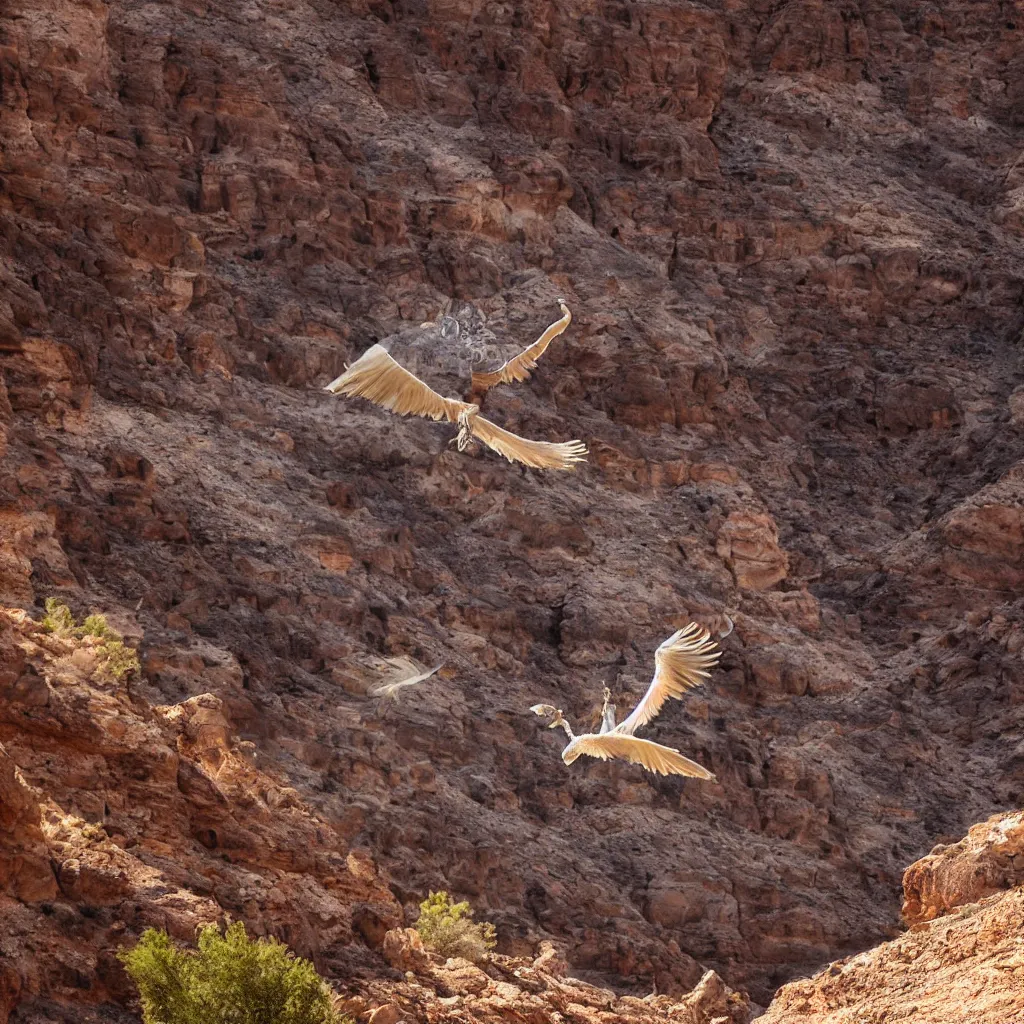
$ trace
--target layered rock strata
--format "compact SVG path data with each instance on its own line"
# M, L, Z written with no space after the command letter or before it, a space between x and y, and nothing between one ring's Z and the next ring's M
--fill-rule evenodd
M335 980L382 967L378 946L430 889L448 888L496 923L503 955L532 957L542 939L558 942L577 977L618 992L683 997L711 969L764 1005L779 983L897 933L902 866L995 812L1021 805L1024 745L1020 726L1024 475L1021 17L1008 3L632 2L585 4L298 0L10 0L0 13L0 600L38 620L46 596L102 614L140 650L143 676L115 689L94 678L87 652L62 651L14 613L1 729L0 788L10 826L0 866L12 929L33 955L4 950L4 999L19 1012L119 1014L128 992L113 955L148 922L180 933L224 911L289 940ZM319 389L373 342L433 317L450 298L473 302L500 336L533 341L561 296L576 316L527 384L490 395L487 415L530 438L585 440L592 460L571 477L537 476L482 452L449 453L442 428L331 398ZM719 785L653 778L626 764L561 765L556 742L525 709L551 701L578 721L596 713L604 685L626 706L644 690L657 643L692 618L721 629L736 621L707 690L667 709L650 734L711 767ZM399 656L447 667L408 701L382 708L366 694Z

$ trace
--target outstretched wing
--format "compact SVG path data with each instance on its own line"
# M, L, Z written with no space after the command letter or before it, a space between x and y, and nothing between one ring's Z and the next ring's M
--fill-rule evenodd
M416 415L438 420L458 421L459 414L470 408L466 403L441 396L394 360L382 346L374 345L340 376L324 388L331 393L363 398L399 415Z
M442 666L440 664L432 669L409 677L382 684L370 691L373 696L384 697L395 697L399 691L422 682L434 675Z
M526 439L503 429L480 415L470 419L471 434L513 463L519 462L533 468L546 469L572 470L577 462L583 461L588 450L579 440L560 443L545 442Z
M614 732L602 734L588 734L578 737L563 753L563 759L568 764L572 763L581 753L604 760L612 758L623 758L652 772L663 775L675 774L708 780L715 780L714 774L673 748L633 736Z
M506 362L495 372L472 373L472 385L475 392L482 392L500 383L521 382L529 378L531 370L536 367L537 361L547 348L552 340L564 332L571 322L572 316L564 302L558 301L563 314L562 318L550 325L536 341L522 352Z
M661 644L655 653L656 670L650 686L631 714L614 729L616 733L632 735L637 729L655 718L667 699L681 697L684 692L699 685L709 674L708 670L716 664L721 655L708 630L695 623L690 623Z

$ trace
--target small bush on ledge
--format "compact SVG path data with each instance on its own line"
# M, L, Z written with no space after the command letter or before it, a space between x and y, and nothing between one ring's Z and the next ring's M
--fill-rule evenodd
M120 682L131 674L138 674L140 670L140 664L136 652L130 647L124 644L121 639L115 633L113 638L107 639L97 649L100 655L100 671Z
M487 922L474 923L469 902L454 903L447 892L430 892L427 899L420 904L420 915L415 926L426 948L444 957L460 957L473 962L480 962L496 944L496 933L493 925Z
M40 624L44 630L62 639L69 639L73 637L93 637L101 641L95 648L99 663L98 671L120 682L130 674L140 672L140 665L137 654L134 649L124 644L122 636L109 625L103 615L93 614L86 617L80 626L76 626L72 612L63 602L51 597L45 601L46 613Z
M41 621L41 626L43 630L56 636L64 638L74 635L75 625L72 613L68 606L56 598L50 597L45 600L45 615Z
M294 956L285 945L273 939L249 939L242 922L235 922L222 935L214 924L200 929L196 952L175 948L166 932L148 929L135 947L118 955L141 993L144 1024L345 1024L346 1020L332 1008L332 994L309 961Z

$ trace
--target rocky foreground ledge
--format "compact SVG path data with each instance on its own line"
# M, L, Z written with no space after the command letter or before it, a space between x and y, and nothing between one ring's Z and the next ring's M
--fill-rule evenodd
M119 947L148 925L162 926L183 941L227 908L268 928L326 965L343 1009L361 1024L480 1022L646 1024L665 1020L685 1024L849 1024L869 1022L1010 1024L1024 1018L1024 811L994 816L955 844L938 846L903 874L905 934L781 988L766 1012L708 970L686 994L627 996L570 976L570 966L552 943L540 942L538 957L493 955L482 965L430 955L414 930L401 927L404 914L377 865L293 796L272 771L253 764L229 729L222 700L209 694L150 709L132 699L129 685L104 678L90 639L49 635L21 609L0 612L0 814L0 904L5 920L0 943L0 1021L21 1024L121 1024L132 1020L132 992L114 956ZM90 783L121 799L91 814L81 804Z
M399 928L386 933L383 955L406 979L399 983L381 981L365 986L359 995L342 999L343 1008L368 1024L398 1024L403 1021L601 1022L605 1024L675 1021L691 1024L745 1024L756 1017L760 1024L886 1024L905 1021L917 1024L1014 1024L1024 1017L1024 811L995 816L974 828L957 844L940 846L908 868L904 876L904 917L909 929L897 939L831 964L814 976L782 987L766 1012L728 988L716 973L708 970L694 990L681 999L656 994L641 998L620 995L567 976L568 966L547 942L536 960L495 956L483 968L455 958L444 962L424 951L415 930Z
M966 838L951 846L939 846L908 869L904 876L904 917L910 929L900 937L861 954L835 962L811 978L782 987L759 1024L855 1024L912 1021L916 1024L1013 1024L1024 1020L1024 853L1024 812L995 816L971 829Z
M612 991L568 976L569 966L550 943L542 942L540 955L534 959L491 955L487 963L478 966L459 958L444 959L427 953L414 929L395 929L386 934L382 950L390 965L404 974L403 982L382 981L363 986L361 994L341 999L341 1009L370 1024L398 1024L402 1021L439 1023L469 1021L491 1024L511 1021L538 1024L561 1021L601 1024L650 1024L667 1021L683 1024L747 1024L756 1010L746 997L730 990L714 971L706 972L696 987L682 998L654 994L641 998L617 995Z

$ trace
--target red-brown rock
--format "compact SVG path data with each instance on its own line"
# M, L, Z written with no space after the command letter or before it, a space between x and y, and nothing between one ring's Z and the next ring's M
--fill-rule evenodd
M43 634L12 613L0 644L0 724L16 821L3 857L5 931L18 957L0 973L0 1001L22 1018L123 1016L129 989L113 968L116 950L152 923L189 942L197 924L227 915L284 938L339 985L378 981L390 969L379 948L426 892L444 887L496 924L500 951L530 954L550 940L581 982L550 987L550 1000L504 977L476 995L421 997L436 1021L464 998L483 1016L666 1016L709 971L765 1004L780 983L888 937L899 927L900 873L938 841L1021 802L1024 457L1019 366L1024 266L1023 22L1006 2L939 0L929 5L805 2L522 4L197 0L10 0L0 11L0 596L38 619L48 596L107 618L141 654L143 672L100 686L94 646ZM470 301L502 341L529 344L556 314L563 297L575 318L525 383L491 391L484 411L507 428L542 440L584 439L592 458L573 475L541 475L482 451L449 451L452 428L325 395L321 388L370 345ZM704 690L668 705L646 734L711 766L720 783L653 778L622 762L561 764L561 741L525 709L550 700L578 724L595 722L605 685L623 712L647 687L657 643L693 618L721 632L737 623ZM367 696L398 657L445 669L392 705ZM364 1003L417 1008L417 982ZM923 885L925 908L956 895Z

